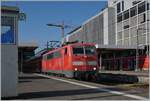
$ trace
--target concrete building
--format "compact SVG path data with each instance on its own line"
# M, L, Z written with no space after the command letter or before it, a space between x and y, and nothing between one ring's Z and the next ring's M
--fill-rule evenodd
M18 76L18 19L19 9L15 7L2 6L1 9L1 42L1 97L8 97L17 96L17 92Z
M70 34L66 36L66 41L73 41L78 40L80 42L90 42L97 43L99 45L114 45L115 43L115 38L117 38L113 35L115 35L115 24L113 24L115 20L115 15L114 17L115 9L111 7L109 7L105 9L99 13L88 20L84 22L83 23L81 26L74 30L67 34Z
M125 45L129 46L136 45L137 43L137 34L138 36L138 45L140 46L144 45L148 45L150 43L149 39L150 29L150 4L149 6L150 1L148 0L108 0L108 5L109 7L113 7L115 10L115 17L116 23L115 21L116 31L116 44L119 45Z
M81 27L78 28L72 31L67 35L65 40L69 42L78 40L80 42L90 42L95 43L99 54L100 68L102 68L110 70L116 68L118 69L116 70L122 70L122 68L126 68L123 70L134 70L136 67L136 56L137 44L139 49L138 51L139 55L143 55L145 57L139 57L139 66L140 68L144 68L144 64L149 64L146 55L149 51L149 36L150 30L147 30L150 28L149 17L150 19L149 12L150 14L149 5L149 1L147 0L138 0L140 1L134 0L108 0L108 6L99 13L86 21L82 23ZM126 60L122 58L128 56L132 56L132 59L128 59ZM137 36L138 33L138 38Z

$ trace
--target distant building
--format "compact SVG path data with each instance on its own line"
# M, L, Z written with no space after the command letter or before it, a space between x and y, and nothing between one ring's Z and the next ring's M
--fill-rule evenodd
M25 64L26 60L30 59L31 57L35 56L35 49L39 48L37 47L39 46L35 43L30 43L32 42L28 43L20 43L18 47L18 64L19 66L18 71L21 72L26 72L27 67L26 69L25 67Z
M1 41L1 97L8 97L17 96L18 94L17 90L18 78L18 21L19 9L17 7L13 7L3 6L1 8Z

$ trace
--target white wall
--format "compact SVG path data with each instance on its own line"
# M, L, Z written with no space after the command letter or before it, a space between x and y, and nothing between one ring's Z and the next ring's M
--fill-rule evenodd
M17 90L18 74L18 49L16 45L1 45L1 95L2 97L17 96Z
M108 9L105 9L103 15L104 20L103 18L103 25L104 23L103 27L104 25L104 34L103 32L104 36L103 38L104 40L104 45L108 45Z
M1 44L1 72L1 97L10 97L17 96L18 94L17 90L18 82L18 16L19 15L15 14L2 13L1 17L2 16L7 16L16 18L14 19L14 23L11 25L14 25L15 42L16 43L6 44ZM5 22L4 24L6 24L6 22L3 20L1 20Z

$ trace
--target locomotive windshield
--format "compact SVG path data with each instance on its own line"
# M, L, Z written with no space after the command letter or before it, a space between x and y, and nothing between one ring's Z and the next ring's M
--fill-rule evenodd
M94 55L95 53L95 47L93 46L84 46L78 47L80 46L76 47L78 46L74 47L73 48L73 54L75 54L75 55L79 54L84 55L82 54L90 55Z
M95 53L95 47L93 46L85 46L85 54L90 55L94 55Z
M73 47L73 54L77 55L78 54L84 54L84 50L83 47Z

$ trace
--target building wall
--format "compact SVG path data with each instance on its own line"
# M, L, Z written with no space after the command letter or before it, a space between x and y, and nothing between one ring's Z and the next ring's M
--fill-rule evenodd
M80 42L84 41L82 42L93 42L93 43L105 45L110 44L115 44L115 23L113 22L115 19L114 14L114 10L115 12L114 8L110 7L111 8L107 8L102 11L96 15L86 21L82 24L81 28L75 31L68 35L67 34L66 41L72 41L79 40Z
M139 46L150 44L149 43L149 35L150 31L149 28L150 24L150 20L149 14L150 16L150 10L146 8L150 8L148 4L147 5L148 1L150 4L150 1L146 0L118 0L114 3L111 3L115 1L111 0L109 1L108 2L109 6L114 7L115 11L116 27L116 44L119 45L125 45L129 46L136 45L137 43L137 37L139 41L138 40ZM120 10L118 10L120 12L117 12L117 7L120 3ZM145 7L145 11L140 10L140 9L144 9ZM139 28L143 28L139 30L138 30ZM124 9L123 7L124 4ZM141 6L144 5L143 7ZM136 14L133 13L135 12ZM137 36L138 33L138 38ZM119 6L118 7L119 9Z
M95 16L94 16L83 23L81 29L83 30L82 34L80 33L82 36L82 38L74 38L78 36L75 36L76 32L73 34L69 35L70 39L72 36L72 39L79 39L85 42L93 42L98 44L111 45L116 45L135 46L137 43L137 36L136 34L138 33L139 46L144 45L146 45L150 43L149 40L149 36L150 32L149 27L150 29L150 12L149 8L147 11L147 9L150 5L147 5L148 0L109 0L108 3L108 8L106 8ZM141 6L142 3L145 4L144 6L146 10L142 12L139 10L142 5ZM138 14L136 14L134 16L134 12ZM139 30L137 29L141 28L143 29ZM120 7L117 5L120 4ZM146 1L145 2L145 3L142 2ZM118 9L119 7L119 11Z
M116 40L115 42L116 38L116 32L115 28L116 30L115 21L116 23L115 16L115 9L113 8L109 9L108 10L108 20L109 18L108 23L108 44L111 45L115 45L116 44ZM105 28L104 27L104 29L105 29Z
M6 13L3 11L1 16L2 18L2 23L1 42L1 96L4 97L8 97L17 96L17 92L18 76L18 20L17 16L18 17L16 12L14 13L10 12L12 11ZM9 31L11 32L5 30L8 30L10 25L12 29ZM2 32L9 32L6 35ZM12 19L10 19L6 17L10 17ZM15 9L16 11L16 8L12 8Z
M17 92L18 76L18 57L17 59L18 52L17 47L18 49L17 45L1 45L1 95L2 97L6 97L17 96Z

